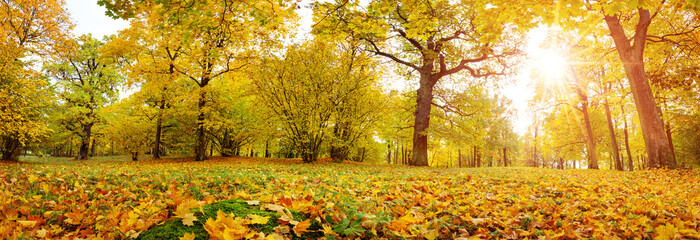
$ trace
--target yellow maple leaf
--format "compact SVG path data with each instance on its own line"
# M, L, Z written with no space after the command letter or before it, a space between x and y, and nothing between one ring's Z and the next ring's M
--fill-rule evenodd
M16 222L18 223L23 227L28 228L32 228L36 225L37 221L26 221L20 220Z
M188 226L192 226L194 225L194 221L195 221L199 220L194 216L194 213L186 213L182 218L183 225Z
M301 236L304 233L309 231L307 229L311 226L310 219L308 219L298 223L294 226L293 230L297 236Z
M254 214L248 214L247 216L251 221L252 224L267 224L268 222L270 217L265 217Z
M658 234L658 236L654 239L667 240L674 239L675 236L678 231L678 229L672 224L668 224L668 223L664 226L660 226L655 230Z
M191 233L185 233L184 236L180 237L179 240L194 240L195 238L195 234Z

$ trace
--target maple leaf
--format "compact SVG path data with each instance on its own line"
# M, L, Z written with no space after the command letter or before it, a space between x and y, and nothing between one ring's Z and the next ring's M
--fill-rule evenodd
M179 240L195 240L195 236L196 237L194 233L185 233L184 236L180 237Z
M276 212L281 211L285 209L283 206L275 204L264 204L261 208L261 210L267 210L274 211Z
M188 213L183 216L185 217L182 217L182 221L183 225L188 226L192 226L194 225L194 221L195 221L199 220L194 216L194 213Z
M265 217L254 214L248 214L247 217L251 220L251 224L267 224L269 220L270 217Z
M307 230L311 225L310 219L306 219L308 220L305 220L296 224L293 229L294 233L298 236L300 236L304 233L309 231Z
M251 206L255 206L260 205L260 201L256 200L250 200L245 202L247 203L247 204Z
M23 227L28 228L32 228L36 225L37 221L25 221L21 220L16 222L18 223Z
M658 234L656 238L656 239L665 240L669 240L674 239L676 234L679 230L672 224L668 223L668 224L660 226L655 229Z

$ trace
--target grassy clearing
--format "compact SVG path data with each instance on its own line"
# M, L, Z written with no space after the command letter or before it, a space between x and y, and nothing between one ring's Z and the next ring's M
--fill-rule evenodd
M153 226L176 218L177 207L193 201L208 205L227 199L252 199L274 204L303 213L305 218L315 219L323 226L315 233L330 238L450 239L463 237L514 239L548 237L552 239L592 238L700 238L700 170L662 170L627 172L517 168L448 169L442 168L422 168L346 163L340 164L323 161L313 164L302 164L300 160L235 158L217 158L201 162L184 159L151 160L135 162L116 159L80 161L45 158L39 160L23 159L23 163L0 163L0 239L26 238L95 237L107 239L122 239L136 236ZM278 233L285 238L292 238L294 231L287 229ZM207 219L198 219L200 226Z

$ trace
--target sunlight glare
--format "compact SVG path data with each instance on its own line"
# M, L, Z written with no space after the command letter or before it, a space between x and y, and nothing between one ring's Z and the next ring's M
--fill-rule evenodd
M560 52L555 50L549 49L540 49L536 57L536 63L533 69L544 78L544 80L550 83L559 83L565 80L568 69L569 68L567 58Z

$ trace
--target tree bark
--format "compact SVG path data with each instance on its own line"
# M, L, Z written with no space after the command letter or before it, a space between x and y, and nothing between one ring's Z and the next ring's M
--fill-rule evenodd
M159 111L160 111L156 124L156 132L154 145L153 154L153 158L156 159L160 159L161 157L160 145L161 145L162 124L162 120L163 116L162 115L162 111L164 111L165 105L165 101L166 100L162 99L159 106Z
M506 153L507 149L505 146L503 149L503 167L507 167L508 166L507 157Z
M428 166L428 151L427 141L428 137L426 131L429 126L431 106L433 97L433 87L435 83L432 78L430 73L422 72L420 78L420 85L417 91L417 102L415 116L413 139L413 154L411 162L411 166Z
M623 171L623 167L622 163L620 159L619 149L613 124L612 119L611 113L608 100L606 96L606 98L604 101L604 107L607 121L607 125L609 130L612 148L613 150L613 156L615 169L619 171Z
M90 153L89 157L94 157L96 148L96 140L93 138L92 140Z
M89 124L83 125L83 134L81 137L81 142L78 155L76 158L78 160L87 160L88 158L91 135L92 126L95 124L91 123Z
M647 35L648 28L651 23L651 16L648 10L640 8L638 10L639 19L635 29L636 30L631 40L627 36L621 23L618 15L604 17L622 63L627 77L629 81L635 104L638 114L649 161L647 166L652 167L664 167L675 168L676 161L671 151L670 144L664 132L664 128L657 105L654 100L653 94L644 67L644 60L643 56Z
M202 161L206 159L206 141L204 127L205 114L203 109L206 103L206 96L204 92L202 92L199 99L198 104L198 110L199 112L197 120L197 134L198 138L197 143L195 154L195 161Z

